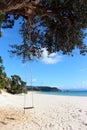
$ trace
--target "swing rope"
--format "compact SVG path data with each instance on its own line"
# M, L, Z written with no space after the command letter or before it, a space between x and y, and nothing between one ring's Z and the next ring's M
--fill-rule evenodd
M24 94L24 112L25 114L25 109L30 109L34 108L33 93L33 89L32 82L32 68L30 63L30 83L32 94L31 92L32 96L32 106L30 107L26 107L26 94ZM26 72L26 81L27 83L28 75L27 74L28 70L27 63L26 65L26 69L27 67ZM26 87L26 89L27 89L27 88Z
M32 97L32 107L34 107L33 95L33 91L32 80L32 70L31 61L30 64L30 73L31 85Z

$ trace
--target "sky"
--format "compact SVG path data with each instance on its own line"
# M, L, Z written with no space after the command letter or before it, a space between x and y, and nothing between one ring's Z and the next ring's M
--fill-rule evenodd
M16 57L12 57L8 51L10 49L9 45L14 44L18 44L22 42L22 38L21 37L18 33L18 29L16 24L14 28L15 29L10 29L2 30L3 34L3 35L0 39L0 56L1 56L3 60L3 64L5 67L5 72L6 72L8 77L11 77L11 75L19 75L22 79L22 80L26 81L28 85L31 85L31 79L32 81L32 85L39 86L46 86L57 87L61 89L86 89L87 91L87 55L83 56L76 54L72 57L72 56L59 55L58 53L52 53L48 58L46 49L42 49L44 50L42 56L43 57L39 60L31 62L30 61L26 63L22 63L22 61L20 58ZM85 37L84 42L87 43L87 38L86 39Z

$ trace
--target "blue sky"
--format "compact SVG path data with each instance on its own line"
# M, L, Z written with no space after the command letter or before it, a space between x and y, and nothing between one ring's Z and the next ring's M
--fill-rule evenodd
M8 77L15 74L20 75L20 77L30 85L31 84L30 67L32 70L32 83L33 85L50 86L55 86L61 89L87 89L87 56L82 56L77 54L76 53L74 57L68 56L59 55L58 53L54 53L47 57L47 52L45 48L44 50L42 58L43 59L37 60L39 61L28 62L24 64L22 62L20 58L16 57L10 57L10 55L8 52L9 49L10 51L9 44L13 44L18 43L18 44L22 42L22 40L19 34L18 33L18 29L16 25L14 29L1 30L3 31L3 36L4 37L0 38L0 56L2 56L3 60L3 65L4 63L6 74L7 72ZM83 41L87 43L87 38Z

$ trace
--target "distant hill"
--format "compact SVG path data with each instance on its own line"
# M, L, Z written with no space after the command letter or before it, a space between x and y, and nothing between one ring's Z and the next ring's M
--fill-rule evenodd
M62 90L56 87L43 86L34 86L30 87L32 86L27 86L27 90L30 91L32 90L32 87L34 91L38 91L47 92L58 92L62 91Z

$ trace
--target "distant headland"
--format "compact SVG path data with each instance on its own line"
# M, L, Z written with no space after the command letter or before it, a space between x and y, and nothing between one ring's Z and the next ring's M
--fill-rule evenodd
M56 87L43 86L27 86L27 90L30 91L33 89L33 91L37 91L48 92L61 92L62 90Z

